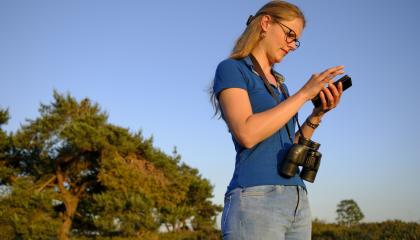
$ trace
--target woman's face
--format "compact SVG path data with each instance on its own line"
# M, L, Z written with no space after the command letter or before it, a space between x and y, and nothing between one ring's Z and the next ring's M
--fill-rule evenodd
M292 20L286 21L280 21L273 18L273 20L269 20L265 26L263 24L263 30L266 30L266 36L262 39L262 43L269 61L272 64L280 62L290 51L296 50L298 42L296 42L300 37L302 33L303 29L303 22L300 18L296 18Z

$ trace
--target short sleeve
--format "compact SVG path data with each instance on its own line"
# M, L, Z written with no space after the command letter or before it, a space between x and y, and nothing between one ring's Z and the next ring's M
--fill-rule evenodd
M241 88L247 90L247 84L241 71L238 61L233 59L226 59L219 64L216 70L213 88L213 90L216 97L223 90L229 88Z

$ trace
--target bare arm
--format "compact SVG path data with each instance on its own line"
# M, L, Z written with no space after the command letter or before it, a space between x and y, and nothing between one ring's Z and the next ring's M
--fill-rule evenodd
M343 88L342 83L339 83L337 88L333 83L332 84L332 79L328 85L328 88L324 88L320 93L320 97L322 103L320 107L314 109L312 113L307 120L314 124L319 124L325 113L335 108L339 103L343 92ZM305 122L302 126L302 131L305 137L310 139L314 133L315 129L309 126ZM300 136L300 131L296 131L294 142L297 143Z
M270 136L279 129L286 124L307 100L303 94L297 94L290 97L273 108L264 112L253 114L247 91L239 88L230 88L220 92L219 99L221 107L230 130L241 145L247 148L251 148L258 143Z
M320 74L314 74L304 87L295 94L290 97L273 108L260 113L253 113L247 91L239 88L229 88L222 91L219 96L220 105L223 112L229 128L236 139L243 146L247 148L251 148L273 134L281 128L295 115L305 102L315 97L330 80L337 75L342 73L342 66L328 69Z

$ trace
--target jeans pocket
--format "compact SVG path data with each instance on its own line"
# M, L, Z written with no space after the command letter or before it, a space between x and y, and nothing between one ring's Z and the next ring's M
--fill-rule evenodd
M256 196L254 197L262 196L266 196L270 194L271 193L276 191L276 186L274 185L263 185L259 186L255 186L243 188L241 192L241 196L244 197L251 197Z

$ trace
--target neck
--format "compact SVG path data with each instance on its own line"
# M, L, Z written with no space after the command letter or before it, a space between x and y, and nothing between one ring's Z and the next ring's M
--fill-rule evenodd
M250 53L253 55L260 65L265 74L269 74L271 73L272 65L269 61L266 54L265 53L261 48L257 47Z

